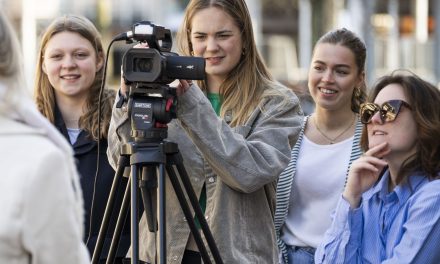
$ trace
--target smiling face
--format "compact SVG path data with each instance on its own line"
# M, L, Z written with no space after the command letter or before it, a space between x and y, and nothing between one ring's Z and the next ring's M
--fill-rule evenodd
M351 106L351 100L354 88L360 86L363 80L363 74L360 74L355 61L355 56L351 50L346 47L340 45L327 43L316 44L308 76L308 86L311 94L316 104L317 108L323 108L329 110L350 110Z
M402 106L395 120L390 122L382 122L378 112L372 117L371 121L367 126L369 149L383 142L388 142L388 146L391 151L385 158L394 156L399 157L403 160L407 157L416 152L417 146L416 147L417 137L417 124L410 109L406 106ZM384 87L377 95L374 101L376 104L380 105L390 100L402 100L411 105L405 95L402 86L399 84L393 83Z
M67 31L63 31L54 35L47 43L44 53L44 58L42 68L49 80L55 91L57 98L61 97L68 98L80 98L85 99L95 79L96 73L102 67L103 59L97 56L95 50L90 42L77 33Z
M213 79L217 82L222 82L239 62L242 54L242 39L240 30L234 22L231 16L217 7L210 7L198 11L193 17L191 25L191 40L194 56L204 57L206 61L206 67L205 69L209 79Z

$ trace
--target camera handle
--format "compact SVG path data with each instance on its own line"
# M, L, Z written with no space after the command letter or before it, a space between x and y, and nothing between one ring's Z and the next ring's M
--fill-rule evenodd
M159 169L158 185L159 207L158 223L159 231L159 255L160 263L166 263L166 241L165 218L165 169L175 192L201 255L204 263L211 263L209 256L200 233L195 224L195 222L174 168L176 168L196 216L200 224L206 240L212 254L215 263L223 263L219 252L197 199L183 164L183 160L176 143L165 141L158 144L146 143L141 144L132 142L124 145L121 151L121 156L118 162L118 166L103 219L95 249L93 254L92 263L97 264L100 257L108 226L109 221L114 205L114 197L120 182L124 170L128 165L128 157L130 157L131 171L131 175L127 185L125 193L119 214L106 263L108 264L113 263L120 237L127 213L128 207L131 199L131 245L132 249L131 264L139 264L139 248L138 215L137 196L138 198L137 187L141 189L149 230L155 230L157 227L154 220L151 200L143 198L152 194L145 192L145 189L155 187L151 183L152 177L141 175L141 185L138 187L139 177L145 166L149 172Z

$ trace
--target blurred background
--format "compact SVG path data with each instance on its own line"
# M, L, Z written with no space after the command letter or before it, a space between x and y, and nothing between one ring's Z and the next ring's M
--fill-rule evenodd
M313 45L322 34L329 30L339 27L345 27L354 31L365 41L368 51L366 68L368 85L372 84L377 77L398 68L409 69L436 84L440 83L440 26L436 26L436 21L440 21L440 0L246 0L253 20L258 46L272 73L278 80L288 85L307 101L306 78ZM26 73L31 87L34 74L39 39L42 31L54 17L68 13L84 15L94 22L101 33L106 49L113 36L130 29L133 23L143 20L148 20L168 28L175 33L180 25L184 10L189 0L35 0L0 0L0 6L13 22L22 44L25 61ZM121 59L128 45L119 43L110 50L107 81L109 85L118 86Z

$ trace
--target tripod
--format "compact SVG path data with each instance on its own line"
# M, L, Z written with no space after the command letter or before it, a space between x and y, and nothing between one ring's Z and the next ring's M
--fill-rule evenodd
M199 222L212 255L216 263L223 263L208 225L204 217L183 164L183 160L176 143L164 141L160 143L128 143L123 146L117 169L103 219L95 249L93 254L92 263L97 263L100 257L111 214L113 209L116 190L119 185L124 170L127 165L131 164L131 175L127 185L107 259L107 264L113 263L127 213L128 206L131 199L131 244L132 250L131 263L139 264L139 254L138 205L138 189L140 187L149 230L152 233L157 227L151 194L151 189L155 188L157 182L159 206L158 210L159 248L159 257L160 263L166 263L166 250L165 207L166 203L165 194L165 168L172 184L177 197L199 250L204 263L212 263L199 231L196 225L175 170L176 168L196 216ZM156 169L160 171L156 182L155 173ZM149 173L141 173L145 167Z

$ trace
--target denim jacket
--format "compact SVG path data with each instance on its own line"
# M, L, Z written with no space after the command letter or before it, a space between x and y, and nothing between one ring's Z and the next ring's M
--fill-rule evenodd
M168 125L168 140L177 143L194 190L198 198L205 184L207 197L205 216L224 263L277 263L278 253L273 219L275 206L275 193L278 176L287 165L290 159L290 150L297 140L301 127L303 115L298 98L286 88L281 86L275 86L288 101L281 106L282 96L267 97L261 104L263 111L258 108L252 113L246 124L232 128L222 119L216 115L209 101L204 94L196 85L192 85L186 93L179 97L177 114L178 118L171 121ZM166 202L167 258L166 263L180 263L190 234L190 230L168 177L166 177ZM109 145L108 154L111 165L115 166L119 153L120 144L130 140L130 123L127 118L127 113L122 110L114 108L109 134ZM156 247L160 244L155 239L155 234L148 231L145 217L141 218L139 235L140 239L139 251L140 259L151 263L155 263Z

